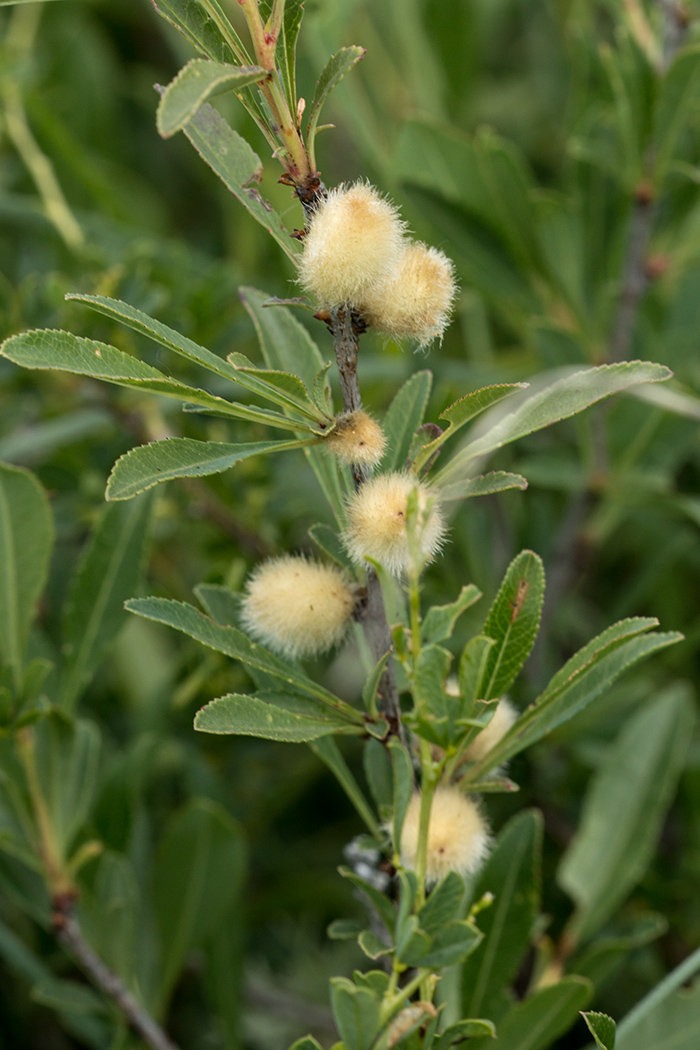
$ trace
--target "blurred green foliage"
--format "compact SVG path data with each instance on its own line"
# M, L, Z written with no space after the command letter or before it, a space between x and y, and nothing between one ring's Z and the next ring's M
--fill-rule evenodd
M490 602L512 554L527 546L543 556L554 601L545 611L543 637L513 695L520 707L530 701L562 661L616 618L647 614L687 636L510 765L519 796L496 795L488 804L496 832L526 805L544 813L543 909L550 922L516 984L522 991L569 920L572 879L555 871L579 824L592 837L595 809L635 728L644 740L660 711L685 703L698 674L700 558L700 376L697 347L700 312L700 52L692 18L682 58L665 78L653 74L654 49L629 12L647 12L658 40L661 5L598 0L307 0L299 57L299 84L308 99L327 56L345 44L362 44L368 54L330 100L317 154L326 184L367 176L393 196L417 234L454 257L463 287L455 322L426 362L370 334L361 347L363 398L376 411L386 408L401 381L426 363L435 375L428 419L475 385L523 380L618 356L664 362L677 378L648 401L627 395L494 455L492 466L525 474L530 489L463 503L451 522L450 544L425 581L428 602L452 600L456 581L477 583ZM106 849L81 868L81 920L95 943L191 1050L243 1046L271 1050L312 1029L327 1044L333 1038L327 1003L327 976L362 964L359 949L324 937L327 922L358 911L351 889L334 872L359 822L333 779L309 748L193 735L192 714L210 696L248 688L246 672L148 622L115 614L99 644L65 688L78 697L84 726L100 726L102 755L81 843L98 838ZM253 327L237 293L243 283L283 297L296 294L291 265L180 136L164 142L155 134L156 84L170 81L192 50L145 0L67 0L0 9L0 338L33 327L63 328L111 343L169 371L171 357L139 336L63 297L69 291L123 298L222 355L234 350L260 360ZM0 358L0 461L31 468L49 495L57 541L29 653L71 671L71 609L102 536L121 535L125 524L103 508L104 483L114 460L136 443L168 434L232 442L251 437L250 426L182 412L171 403L64 374L24 372ZM328 514L301 452L245 461L224 476L172 484L157 494L141 539L149 591L188 601L201 580L236 587L261 555L311 547L306 528ZM653 862L639 871L597 948L582 948L571 969L596 983L594 1007L620 1017L700 942L700 743L693 736ZM47 895L19 858L0 852L0 1048L7 1050L131 1045L112 1008L91 994L47 930ZM652 211L642 298L621 338L618 328L633 229L647 198ZM254 142L267 167L262 188L291 228L304 224L300 209L267 164L266 147L242 109L224 97L220 111ZM219 902L210 928L181 904L196 841L207 867L196 892ZM352 695L357 683L351 653L315 669L332 688ZM582 1022L555 1046L573 1050L591 1039ZM469 609L455 632L458 646L484 615ZM196 381L197 369L180 362L177 376ZM358 776L358 748L342 747ZM580 800L594 777L583 818ZM45 688L60 688L55 670Z

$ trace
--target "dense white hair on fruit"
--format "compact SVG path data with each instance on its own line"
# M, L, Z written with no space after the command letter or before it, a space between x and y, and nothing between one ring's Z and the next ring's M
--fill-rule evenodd
M373 466L380 462L386 446L386 437L378 423L362 410L344 413L337 417L334 429L323 439L325 447L345 463L358 464Z
M440 549L446 530L436 491L407 473L390 473L377 476L363 484L348 503L348 525L344 534L345 545L353 560L361 565L366 557L373 558L393 574L400 575L409 570L410 560L408 536L406 525L408 499L413 490L417 488L419 519L418 526L419 552L425 561L431 561Z
M418 347L423 347L435 338L441 338L448 324L456 293L456 286L453 263L442 251L418 242L405 241L405 246L397 264L384 280L368 287L358 306L365 320L380 331L398 338L409 337L417 341Z
M300 259L299 282L323 304L330 307L348 304L354 305L369 287L387 277L396 267L404 248L404 225L395 206L379 194L376 188L365 182L359 182L349 186L342 185L330 191L325 199L318 204L304 239L304 249Z
M499 702L494 714L487 726L470 742L464 753L464 761L471 762L480 760L497 745L516 720L518 716L518 711L508 699L502 698Z
M300 556L285 555L265 562L256 569L248 580L242 604L242 621L251 636L276 652L291 658L313 656L328 650L343 640L355 607L355 588L339 567L319 563Z
M478 805L454 786L438 786L433 795L428 833L426 883L432 885L452 870L466 876L476 871L487 855L490 839L488 827ZM401 832L400 854L402 866L410 870L415 870L420 826L421 793L417 790L411 797Z

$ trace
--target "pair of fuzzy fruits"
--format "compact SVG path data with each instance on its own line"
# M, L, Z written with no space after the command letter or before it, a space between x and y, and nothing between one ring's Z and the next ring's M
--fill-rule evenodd
M327 651L342 640L355 610L357 587L339 567L319 564L299 556L285 555L264 563L251 575L243 603L243 620L251 635L274 650L290 657L311 656ZM399 576L409 568L411 557L406 523L409 495L416 489L419 521L416 537L419 557L427 562L435 555L444 537L445 525L436 497L429 488L407 474L393 473L379 476L362 485L348 503L348 526L344 535L345 544L353 560L362 565L368 556L380 563L391 573Z
M328 308L348 305L358 310L366 321L380 331L398 338L413 337L421 347L443 334L448 322L456 291L453 264L441 251L410 239L397 209L369 184L360 182L349 187L341 186L331 191L317 206L306 235L300 265L300 282Z

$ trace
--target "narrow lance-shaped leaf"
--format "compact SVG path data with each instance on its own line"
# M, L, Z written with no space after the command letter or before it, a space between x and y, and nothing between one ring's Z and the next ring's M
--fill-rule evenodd
M589 1030L593 1036L597 1047L601 1050L614 1050L616 1038L616 1028L615 1021L606 1014L593 1011L583 1011L582 1016Z
M571 935L578 940L586 939L608 919L643 875L654 849L662 821L676 785L692 734L694 718L692 698L683 686L671 690L635 714L626 724L595 775L584 801L581 824L562 861L558 874L559 883L577 903L577 910L569 926Z
M307 149L312 160L315 154L314 142L321 110L323 104L330 93L341 81L354 65L362 59L366 53L364 48L357 46L343 47L330 58L319 78L309 112L306 135Z
M496 404L504 398L520 389L526 389L529 384L523 383L494 385L469 393L443 411L439 418L448 421L448 426L445 431L432 441L424 446L414 462L414 470L418 471L444 443L448 440L462 427L492 405Z
M422 624L422 635L427 642L439 642L450 638L459 617L482 597L481 591L473 584L462 586L459 596L454 602L441 606L433 606L428 612Z
M593 988L590 982L578 976L567 976L557 983L539 990L515 1006L498 1025L496 1041L486 1044L496 1050L545 1050L553 1045L557 1038L570 1028L592 996Z
M176 478L205 476L223 472L242 460L252 456L301 448L317 439L312 438L244 444L231 444L201 441L187 438L166 438L131 450L116 461L109 478L106 493L107 500L125 500L145 491L160 483Z
M561 379L525 400L516 408L478 438L468 441L433 480L437 486L456 481L457 476L472 461L522 437L582 411L594 403L637 384L662 381L669 378L673 373L664 366L646 362L626 362L618 364L600 366L580 371Z
M121 322L136 331L150 338L192 362L228 379L236 382L236 372L232 365L207 349L158 320L151 317L139 309L121 301L103 296L74 293L70 293L65 296L66 301L77 301L108 317Z
M392 814L393 832L393 840L395 853L400 853L401 833L405 817L413 790L414 780L413 769L410 755L404 745L396 737L392 737L388 745L391 757L394 781L393 816Z
M617 1027L616 1050L696 1050L700 1039L700 985L696 979L700 969L700 947L690 955L654 988L624 1017ZM694 977L695 981L691 990L682 987Z
M502 992L514 979L531 942L533 925L540 906L542 819L537 811L526 811L513 818L500 834L496 846L479 875L472 896L477 901L487 892L494 895L494 902L480 914L477 921L484 934L483 944L464 964L462 979L462 1012L468 1016L491 1016Z
M507 472L497 471L443 485L438 488L441 502L476 497L500 492L516 488L522 490L528 488L528 482L523 476Z
M274 678L285 683L292 693L298 692L302 695L318 701L323 707L343 715L351 722L364 725L364 719L361 713L306 676L288 662L276 656L260 645L251 641L247 635L233 626L221 626L200 612L194 606L169 599L152 597L143 599L135 599L126 603L126 608L138 615L166 624L194 638L202 643Z
M170 378L148 364L107 344L75 336L71 333L52 330L38 330L11 337L0 346L0 353L17 364L32 369L50 368L88 376L129 388L150 392L192 404L216 414L258 422L285 429L299 429L299 425L278 413L228 401L198 388L192 387Z
M68 710L72 709L96 668L106 648L127 619L123 603L137 591L141 574L152 501L146 498L135 501L129 505L108 507L95 530L75 577L66 608L63 631L64 664L59 693L59 703Z
M380 466L382 473L404 468L414 433L422 424L432 384L432 373L426 369L414 374L404 383L395 396L382 422L382 426L387 438L387 447Z
M381 837L381 832L375 815L365 796L336 743L330 736L325 735L323 739L316 739L308 745L311 749L326 765L334 775L363 820L371 834L377 838Z
M207 733L241 735L286 742L307 742L334 733L362 733L362 727L339 719L333 720L327 717L313 717L278 707L263 696L228 694L210 702L197 712L194 722L194 729Z
M678 632L644 634L659 621L652 619L637 618L623 621L610 627L581 650L555 675L543 693L521 716L495 747L469 771L469 779L478 779L488 770L501 764L531 745L556 727L575 715L596 698L625 670L639 660L683 638Z
M196 50L214 60L227 63L237 60L249 64L249 58L242 43L225 16L217 0L207 0L206 5L198 0L151 0L158 13L180 31Z
M11 666L16 687L20 684L25 643L39 597L46 581L53 542L53 520L47 497L34 475L22 468L0 464L0 659Z
M531 651L538 631L544 597L545 581L542 561L534 552L526 550L517 555L508 568L505 577L480 633L495 640L489 652L482 684L482 699L500 698L511 685Z
M303 415L309 419L327 425L331 420L327 412L320 410L311 398L305 385L299 376L291 372L272 369L257 369L243 354L233 353L228 356L228 360L235 369L237 382L254 392L258 393L284 408Z
M250 213L270 234L296 267L298 250L292 246L297 244L285 228L279 215L268 202L263 199L256 187L262 176L262 163L245 139L232 129L212 106L205 103L185 126L184 132L202 158Z
M239 66L200 59L192 59L178 74L164 90L161 96L156 117L157 130L162 137L168 138L183 128L203 104L211 98L232 90L239 90L249 84L269 79L271 75L269 71L257 66Z

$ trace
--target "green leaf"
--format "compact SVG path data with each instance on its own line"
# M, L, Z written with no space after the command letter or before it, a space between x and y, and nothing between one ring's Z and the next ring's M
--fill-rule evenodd
M168 138L183 128L205 102L212 98L232 90L238 91L249 84L269 80L272 74L259 66L238 66L200 59L192 59L177 75L164 90L161 96L156 117L157 130L162 137Z
M696 981L689 990L682 987L700 972L700 949L697 949L663 980L640 1002L633 1008L617 1026L616 1050L696 1050L700 1036L700 982Z
M363 928L361 924L353 920L339 919L332 921L327 928L326 932L329 939L338 940L355 940L362 931Z
M108 479L106 494L108 500L128 500L160 483L177 478L206 476L223 472L242 460L251 456L302 448L314 439L295 439L288 441L256 442L247 444L232 444L183 438L165 438L130 450L117 460Z
M102 658L105 650L127 619L124 603L139 587L145 553L145 544L151 515L152 501L146 498L136 500L129 504L107 507L94 532L73 581L64 615L63 634L64 661L59 692L59 704L71 712Z
M329 431L332 418L326 413L320 411L310 396L302 380L295 374L285 371L256 368L243 354L231 353L227 359L235 369L236 381L250 390L258 393L282 407L300 414L313 421L323 425L321 432Z
M452 659L452 654L442 647L432 644L421 648L415 668L415 686L426 714L424 718L413 718L411 725L417 733L445 748L453 740L455 719L459 714L459 700L446 692L445 683Z
M643 634L658 622L653 619L636 618L622 621L610 627L571 658L553 678L545 690L521 716L489 754L472 768L469 776L475 780L486 771L503 763L579 712L602 693L625 670L640 659L681 640L683 636L676 632Z
M329 59L318 80L309 112L306 133L306 145L312 159L315 153L314 142L318 126L318 122L323 104L330 93L341 81L344 77L365 55L365 49L358 46L351 46L342 48Z
M483 693L482 684L484 679L490 652L496 643L494 639L480 634L471 638L465 647L460 658L459 677L459 688L464 707L464 717L468 717L474 706L476 700L480 698Z
M695 43L677 52L661 83L654 118L654 130L656 179L660 183L667 174L679 136L697 102L700 85L700 45Z
M426 902L421 908L418 914L419 926L430 936L434 936L443 927L452 921L456 916L465 893L465 886L464 879L456 872L450 871L431 892Z
M527 479L520 475L501 471L497 471L471 478L465 478L459 481L443 485L438 488L442 502L487 495L515 488L523 490L528 487Z
M482 597L482 593L473 583L462 587L459 596L454 602L441 606L433 606L428 612L422 624L422 631L423 639L429 643L435 643L451 638L457 620L462 614Z
M337 531L324 523L317 523L309 528L308 532L311 538L318 547L334 561L343 568L352 572L353 566Z
M286 0L282 25L276 51L276 57L278 66L291 113L295 114L297 110L296 85L296 43L304 11L304 0Z
M170 817L159 843L153 873L153 902L161 946L162 966L159 985L157 1014L161 1016L189 953L209 939L241 893L246 865L246 849L243 833L239 826L219 804L206 799L194 799L187 806Z
M288 1050L323 1050L320 1043L313 1037L309 1035L296 1040Z
M455 921L442 927L434 936L427 952L422 952L419 947L411 945L401 953L401 961L408 965L437 970L463 961L477 949L483 938L482 932L469 920Z
M577 1019L580 1011L591 998L592 988L590 982L577 976L567 976L557 983L538 991L514 1007L499 1024L496 1042L488 1045L495 1050L544 1050L552 1045L556 1039L570 1028Z
M578 940L584 940L597 930L622 902L644 874L654 850L664 815L674 792L684 761L694 722L693 700L686 686L671 689L629 719L592 780L584 801L581 824L561 863L558 874L558 882L576 902L577 910L570 925L571 935Z
M446 1028L435 1044L435 1050L448 1050L452 1046L471 1038L488 1037L495 1038L496 1030L492 1021L480 1019L464 1019L453 1024Z
M616 1026L614 1020L607 1015L599 1012L589 1011L583 1011L582 1015L590 1032L594 1037L596 1045L601 1050L614 1050L616 1034Z
M70 293L65 296L66 301L77 301L83 303L102 315L118 321L180 355L186 359L230 380L237 381L236 371L229 363L192 340L140 310L122 301L102 296L74 293Z
M21 468L0 464L0 662L4 661L11 667L16 689L20 687L25 646L37 603L45 585L53 543L53 518L46 494L33 474Z
M121 386L143 390L190 403L218 414L259 422L288 429L298 429L299 424L294 424L278 413L234 403L169 378L151 366L111 346L59 331L39 330L12 337L0 346L0 353L21 366L29 368L51 368L101 379Z
M407 810L414 788L414 779L413 768L410 753L397 737L391 737L388 746L391 758L394 782L393 807L393 816L392 814L394 853L400 853L401 831Z
M272 740L291 742L306 742L328 734L345 732L362 733L361 727L344 721L319 717L315 718L278 707L263 696L228 694L208 703L196 713L193 727L199 731L218 734L231 734L251 736Z
M392 656L391 650L389 650L378 660L367 679L363 688L362 695L363 704L370 714L376 717L377 713L377 696L381 680L388 663Z
M668 920L662 914L650 912L629 922L615 924L612 930L590 942L588 946L573 956L569 968L574 972L591 980L598 992L603 988L611 976L627 958L632 950L647 945L662 936L668 928Z
M503 417L481 436L466 443L441 472L433 479L433 483L441 487L447 482L456 482L456 476L472 461L522 437L582 411L594 403L637 384L662 381L669 378L672 373L664 366L646 362L624 362L619 364L599 366L580 371L559 380L522 401L517 408Z
M462 976L462 1012L466 1015L491 1015L502 991L511 985L531 944L533 926L540 907L542 819L538 811L525 811L510 820L498 837L497 844L479 875L471 897L478 901L485 893L493 893L494 903L479 914L478 921L484 936L483 943L464 965Z
M334 775L372 834L377 838L381 838L381 831L373 811L353 774L344 759L335 741L327 736L310 744L311 750L324 762ZM352 732L358 732L357 728L353 728Z
M365 725L362 714L307 677L290 664L249 639L247 635L233 626L223 626L214 622L189 604L162 598L152 597L132 600L126 603L126 608L137 615L168 625L194 638L203 644L286 683L292 693L297 692L318 702L324 707L344 716L351 722Z
M393 799L393 779L390 758L385 745L372 737L365 744L363 750L363 767L366 780L375 803L381 815L391 812Z
M62 715L52 713L37 723L33 730L34 734L37 771L43 796L46 801L51 825L60 856L67 860L77 835L81 832L92 807L99 773L100 735L96 726L87 720L69 721Z
M495 640L489 651L481 689L481 699L501 698L514 681L530 653L538 632L545 590L544 568L541 559L534 552L526 550L516 556L508 567L503 581L480 634Z
M240 40L216 0L207 0L206 4L198 0L153 0L155 7L159 14L179 30L192 45L197 50L214 60L227 63L237 60L247 62L248 56Z
M395 908L393 903L382 893L366 880L356 874L349 868L339 866L338 870L341 876L345 878L366 895L377 912L382 922L389 931L393 931L395 922Z
M331 1005L335 1021L344 1046L345 1050L370 1050L378 1033L380 1025L380 1007L378 997L366 987L358 988L348 978L336 977L330 979L331 991Z
M194 593L209 616L219 624L225 626L236 625L240 614L240 594L223 585L202 583L194 587Z
M265 228L293 263L297 265L299 249L294 247L297 243L286 230L279 215L268 202L263 199L256 187L262 176L262 163L247 141L234 131L212 106L205 103L183 129L185 134L202 158L255 219Z
M432 384L432 373L426 369L414 374L404 383L395 396L381 424L387 439L387 446L379 469L384 473L404 469L414 433L422 424Z
M316 377L326 364L316 344L311 338L307 330L287 307L264 307L269 299L268 295L250 286L239 288L239 295L254 324L267 368L299 376L306 390L312 389Z
M388 945L370 930L363 930L358 937L358 944L361 949L370 959L375 960L384 955L390 954L393 950L392 946Z
M520 389L526 389L529 384L523 383L505 384L483 388L465 395L442 412L439 419L447 420L449 424L445 431L422 448L413 465L416 474L444 444L465 424L475 418L485 410Z

